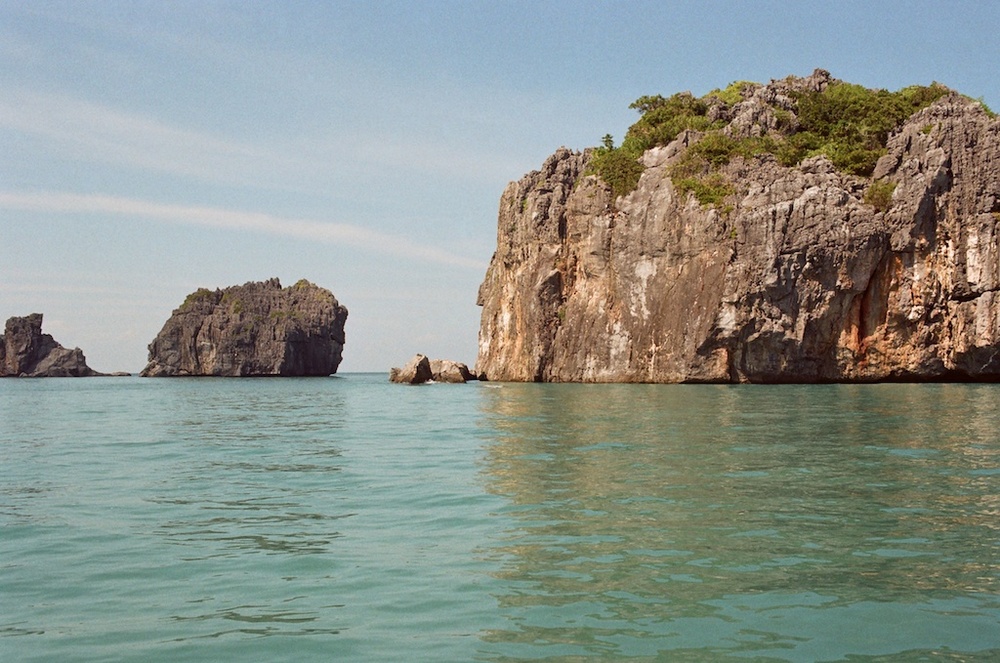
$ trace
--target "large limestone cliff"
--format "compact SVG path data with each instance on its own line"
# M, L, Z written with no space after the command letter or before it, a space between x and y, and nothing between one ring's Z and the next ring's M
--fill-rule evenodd
M200 289L188 296L186 300L171 316L149 347L149 362L141 375L148 377L179 376L324 376L335 373L341 361L345 339L344 328L348 313L330 291L303 280L283 289L277 278L263 282L252 282L215 291Z
M602 179L587 173L595 153L558 150L540 169L507 186L500 203L497 249L478 294L482 312L477 370L490 380L616 382L787 382L1000 379L1000 123L978 103L951 91L908 118L888 137L884 154L869 177L841 173L826 156L812 156L789 168L767 153L735 158L719 168L719 175L735 185L723 204L701 205L693 193L681 193L672 180L671 169L704 134L686 130L669 143L646 151L641 158L645 168L634 191L616 199ZM743 102L720 110L729 122L725 131L734 136L765 134L779 121L795 123L793 91L830 85L828 74L821 71L806 79L787 79L748 90Z
M0 338L0 377L85 377L101 375L86 365L85 356L79 348L69 349L65 348L50 335L41 333L43 316L38 312L22 317L11 317L6 321L4 333Z

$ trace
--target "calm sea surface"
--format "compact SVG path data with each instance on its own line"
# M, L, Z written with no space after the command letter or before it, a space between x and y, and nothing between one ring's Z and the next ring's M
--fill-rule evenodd
M1000 385L683 386L494 384L395 386L382 375L348 375L325 379L53 379L0 381L0 661L998 661L1000 654Z

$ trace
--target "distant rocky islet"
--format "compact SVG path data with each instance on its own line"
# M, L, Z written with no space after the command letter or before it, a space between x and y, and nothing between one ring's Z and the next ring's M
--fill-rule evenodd
M240 377L255 376L326 376L336 373L342 359L348 310L340 304L332 292L303 279L291 286L283 287L277 278L261 282L252 282L217 290L200 289L191 294L173 313L149 347L149 362L140 375L147 377L210 376Z
M102 375L88 366L83 352L80 348L67 349L53 339L51 335L42 333L43 314L33 313L26 316L9 318L6 322L3 334L0 338L0 377L86 377Z
M214 290L200 288L189 295L168 319L149 347L149 359L141 377L259 377L328 376L336 373L342 359L348 310L338 302L333 293L304 279L284 288L277 278ZM41 333L42 314L8 319L5 334L0 339L0 377L80 377L105 375L89 368L80 349L67 350L49 335ZM477 379L465 364L448 360L431 360L420 354L402 369L392 369L391 381L412 384L427 382L461 383Z

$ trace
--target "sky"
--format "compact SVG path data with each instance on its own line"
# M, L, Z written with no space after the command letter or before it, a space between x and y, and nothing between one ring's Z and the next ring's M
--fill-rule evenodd
M43 312L43 329L66 347L80 347L95 370L139 372L147 362L147 346L188 293L278 277L285 286L304 278L331 290L349 310L342 372L387 371L417 353L475 364L480 310L475 299L495 245L499 197L507 183L536 168L560 146L584 150L610 132L618 141L638 116L627 106L642 95L689 91L699 96L736 80L769 81L824 68L841 80L889 90L937 81L1000 110L1000 2L905 0L814 2L808 0L604 2L582 0L281 2L0 0L0 319Z

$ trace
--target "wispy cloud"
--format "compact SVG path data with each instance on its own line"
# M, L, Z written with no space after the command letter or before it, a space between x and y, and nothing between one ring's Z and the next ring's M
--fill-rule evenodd
M152 118L61 95L44 94L20 89L12 91L0 101L0 128L40 137L55 145L60 152L81 160L121 164L150 170L219 181L242 179L247 164L273 163L276 156L251 145L220 139L210 134L174 127Z
M91 214L96 213L126 217L141 217L165 223L220 228L236 231L247 231L353 247L372 252L456 267L481 269L485 266L479 261L437 247L419 244L405 237L382 233L351 224L285 217L262 213L206 207L166 204L149 201L95 194L88 195L58 192L9 192L0 192L0 208L33 212L64 214Z
M66 95L15 87L0 98L0 130L18 133L38 140L40 145L63 157L90 164L111 165L229 185L286 190L300 190L338 180L368 178L416 171L449 181L504 182L524 168L504 150L484 148L481 141L472 146L460 136L436 135L446 121L435 114L446 110L437 105L411 110L425 126L419 131L402 132L391 117L367 117L362 124L355 114L323 128L309 127L306 136L275 126L266 140L244 140L176 125L156 117Z

